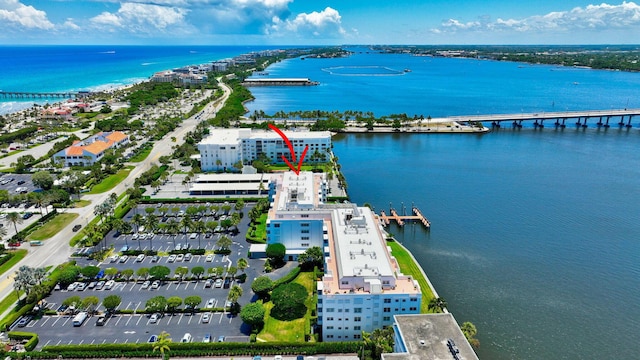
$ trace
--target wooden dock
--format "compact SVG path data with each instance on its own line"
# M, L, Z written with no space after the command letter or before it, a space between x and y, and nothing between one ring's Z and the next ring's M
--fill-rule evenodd
M418 208L414 206L412 209L414 215L399 215L394 208L389 208L390 215L387 215L384 210L380 212L379 218L380 218L384 226L388 226L394 220L400 227L404 226L405 222L412 221L419 221L424 226L428 229L431 225L430 221L426 218Z

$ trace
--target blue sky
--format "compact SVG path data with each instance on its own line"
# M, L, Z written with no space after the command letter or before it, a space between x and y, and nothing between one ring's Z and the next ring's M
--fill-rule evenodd
M633 2L615 2L603 3L574 0L559 1L553 0L522 1L504 0L435 0L425 1L393 0L136 0L122 1L100 0L0 0L0 44L112 44L297 45L356 44L640 44L640 5Z

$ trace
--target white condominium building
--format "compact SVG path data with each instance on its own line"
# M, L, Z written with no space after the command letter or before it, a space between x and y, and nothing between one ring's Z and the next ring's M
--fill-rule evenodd
M232 170L235 164L241 161L245 164L249 164L263 154L273 163L283 163L282 155L291 161L291 155L287 144L276 132L272 131L245 129L212 129L209 136L202 140L198 145L201 157L201 169L205 171ZM327 154L331 146L331 133L327 131L314 132L308 131L283 131L292 144L298 159L307 145L309 147L305 159L306 161L317 151L322 154Z
M326 177L322 174L316 174L302 171L298 177L293 171L272 176L270 183L270 197L271 205L267 222L267 243L281 243L285 245L287 260L291 261L310 247L317 246L323 249L325 260L325 273L321 281L317 283L318 303L318 323L322 328L322 341L343 341L360 339L363 331L370 332L377 328L393 325L395 314L419 314L422 295L417 281L401 273L398 263L391 255L386 243L385 235L374 213L368 207L359 207L352 203L326 204Z
M379 223L370 208L353 206L335 209L332 214L332 218L326 226L332 230L328 232L328 242L325 247L325 273L321 282L317 283L318 301L318 323L322 328L322 341L344 341L360 339L362 331L370 332L378 328L392 325L394 321L393 316L399 314L419 314L422 297L419 285L412 277L402 274L396 259L392 257Z
M327 181L324 173L300 172L299 176L290 171L272 176L269 186L269 197L271 204L267 222L267 244L278 243L285 244L287 260L296 260L298 255L315 246L323 248L325 234L327 230L324 224L324 220L331 217L331 210L321 206L326 202L327 190Z

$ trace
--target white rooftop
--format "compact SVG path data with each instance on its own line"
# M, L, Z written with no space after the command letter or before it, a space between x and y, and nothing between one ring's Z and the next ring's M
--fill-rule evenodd
M282 140L279 134L274 131L243 129L217 129L211 129L210 135L203 139L200 144L233 145L239 144L242 139L253 139L258 140L262 139L267 140ZM330 139L331 135L330 131L312 131L302 130L298 131L282 130L289 140L300 139L312 139L325 138Z
M394 271L387 257L385 240L382 236L371 210L367 207L358 207L354 206L350 208L339 208L334 210L332 222L334 228L335 246L337 254L338 278L354 276L375 278L387 276L394 277Z
M314 208L316 193L315 195L314 178L314 174L311 172L302 172L298 175L291 171L283 173L282 187L280 191L280 195L277 199L276 209L279 211L281 210L304 209L310 209Z

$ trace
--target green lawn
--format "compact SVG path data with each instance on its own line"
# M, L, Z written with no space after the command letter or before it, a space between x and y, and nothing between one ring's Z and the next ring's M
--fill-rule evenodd
M149 146L144 148L129 160L129 162L139 162L143 161L147 158L151 151L153 147L151 146Z
M293 282L303 285L307 290L309 295L305 303L307 307L307 313L305 317L289 321L281 321L270 317L270 311L274 304L270 302L264 304L265 310L265 323L263 329L258 335L258 341L298 342L304 342L305 338L305 329L310 320L311 312L316 306L314 299L315 285L313 276L313 272L301 272Z
M81 208L87 206L91 204L91 201L87 200L78 200L73 203L73 207L77 208Z
M430 299L434 298L434 295L431 291L431 289L422 273L418 264L414 262L409 252L397 242L393 241L387 241L387 245L391 247L392 251L392 255L396 258L403 274L410 275L417 280L420 286L422 294L421 313L429 313L428 306Z
M98 194L103 193L112 189L122 181L128 177L129 173L135 168L132 166L127 166L119 171L115 174L109 176L102 181L98 184L92 187L91 191L88 192L88 194Z
M28 236L28 240L45 240L50 238L59 232L63 228L65 227L75 219L79 216L75 213L60 213L56 215L42 226Z
M28 251L25 249L21 249L13 251L13 257L6 262L0 266L0 275L7 271L21 260L27 255ZM0 310L0 314L2 313Z
M18 295L16 291L12 291L1 301L0 302L0 314L4 313L5 311L15 304L18 300Z

